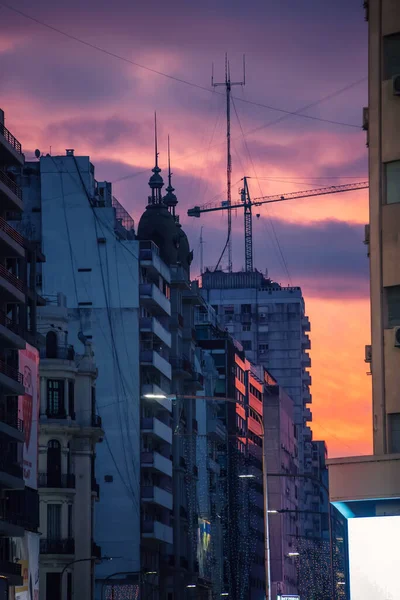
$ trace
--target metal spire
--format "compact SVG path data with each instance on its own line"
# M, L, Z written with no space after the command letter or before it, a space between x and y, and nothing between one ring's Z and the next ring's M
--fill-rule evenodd
M176 218L175 212L175 208L178 202L176 195L174 193L174 189L172 185L172 174L171 170L170 149L170 137L168 134L168 186L166 189L167 193L163 199L164 204L168 207L172 215Z
M154 116L154 120L155 140L155 168L158 168L158 145L157 126L157 114L155 110Z
M161 204L162 202L161 190L164 185L163 179L160 174L161 170L158 165L158 147L157 124L157 116L155 111L154 119L155 137L155 165L152 170L153 174L150 178L149 183L152 193L149 199L149 204Z

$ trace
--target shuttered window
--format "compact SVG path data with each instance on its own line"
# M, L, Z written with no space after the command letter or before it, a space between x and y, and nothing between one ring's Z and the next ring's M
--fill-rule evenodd
M386 204L400 203L400 161L393 161L385 164L385 172L386 194Z
M395 33L397 34L389 35L384 37L383 46L383 77L386 81L396 75L400 75L400 33Z
M393 413L388 415L389 442L389 449L391 453L400 453L400 413Z
M387 302L388 318L388 327L400 326L400 286L391 286L386 288L385 287L386 293Z

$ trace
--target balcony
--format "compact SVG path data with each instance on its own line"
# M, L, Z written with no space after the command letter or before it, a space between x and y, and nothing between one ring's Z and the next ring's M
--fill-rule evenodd
M159 320L154 317L141 317L140 320L140 332L152 333L160 339L166 346L171 347L171 333L163 326Z
M171 380L172 377L171 366L167 359L167 353L164 353L165 359L159 352L159 351L153 348L149 348L145 345L140 348L140 365L145 366L154 367L168 379Z
M169 316L171 315L171 306L169 300L155 284L151 283L141 283L139 286L140 301L141 305L147 308L151 313Z
M165 457L155 451L151 451L147 452L142 452L141 457L141 467L144 469L150 469L161 473L170 477L172 477L172 460Z
M11 366L0 360L0 386L4 387L10 395L25 395L25 389L23 385L23 375L15 368Z
M306 408L303 413L303 417L305 422L312 422L312 413L310 409L308 408Z
M64 474L56 475L45 473L39 473L38 478L38 484L39 488L66 489L75 489L75 474Z
M167 490L157 486L141 486L141 496L142 502L151 503L172 510L173 506L173 496L171 490Z
M307 350L311 349L311 342L309 337L304 333L302 335L302 339L301 343L303 350Z
M161 396L167 396L169 395L165 392L155 384L143 384L141 387L141 395L145 401L151 404L155 403L158 408L162 408L171 413L172 411L172 398L164 398ZM155 397L146 398L145 395L153 396Z
M183 377L190 380L193 376L192 366L189 360L184 358L176 357L170 357L170 363L175 375L178 376Z
M157 418L154 417L150 418L143 418L141 421L141 429L142 433L147 434L166 442L172 445L172 431L171 427L165 424Z
M0 577L8 580L9 585L16 586L23 586L22 568L21 564L5 560L0 560Z
M0 249L1 253L5 256L12 257L18 257L25 258L25 241L22 235L12 227L8 224L6 220L0 216Z
M23 349L26 347L26 343L23 337L23 328L16 322L7 316L4 312L0 310L0 348L8 348Z
M171 544L173 543L173 529L169 526L162 523L158 521L149 520L145 520L142 524L142 537L146 539L150 539L156 541Z
M216 442L222 442L226 440L227 432L225 426L215 417L210 417L207 422L207 433L210 438Z
M69 555L73 555L75 551L75 546L74 539L70 538L68 539L40 539L40 554L44 554L46 555L50 554Z
M4 123L0 122L0 163L10 163L18 165L24 165L24 156L22 153L22 148L20 143L11 133L5 126Z
M309 355L307 354L303 354L301 359L301 363L303 367L308 368L312 367L311 366L311 359Z
M312 403L312 396L309 390L305 390L307 391L303 391L302 398L303 396L303 405L310 404Z
M25 293L26 287L21 279L20 279L13 274L2 264L0 264L0 293L4 298L8 302L12 302L25 303Z
M170 283L170 270L160 257L159 252L159 248L151 241L139 241L139 254L140 266L146 268L149 273L156 277L160 275L162 276L164 280Z
M15 438L21 442L25 441L24 440L24 432L23 421L18 418L18 414L17 410L11 411L13 410L7 409L4 405L0 405L0 432L11 437Z
M310 386L312 383L312 379L310 373L309 374L306 370L302 375L302 380L304 384Z
M73 345L58 345L53 347L51 351L45 348L40 348L40 358L43 360L61 360L74 361L75 357L75 351Z
M303 332L310 332L311 328L309 319L307 316L303 316L305 317L302 317L302 326Z

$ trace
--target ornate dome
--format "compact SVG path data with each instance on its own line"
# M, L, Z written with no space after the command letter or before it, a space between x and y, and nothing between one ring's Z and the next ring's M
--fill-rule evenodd
M142 216L139 222L137 233L138 240L151 240L159 247L161 259L168 265L172 265L177 263L178 257L177 253L178 249L179 237L175 220L165 204L149 204Z

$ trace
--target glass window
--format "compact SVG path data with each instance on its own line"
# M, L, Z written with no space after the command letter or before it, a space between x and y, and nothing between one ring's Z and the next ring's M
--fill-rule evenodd
M396 75L400 75L400 32L392 35L384 36L383 47L383 77L386 81Z
M50 540L57 540L61 539L61 504L47 504L47 538Z
M48 416L60 416L65 415L64 400L64 380L57 380L47 379L47 412Z
M394 161L385 164L385 170L386 192L386 203L389 204L396 203L400 202L400 161Z
M253 350L252 349L252 344L251 340L243 340L242 343L243 349L249 351Z
M391 286L385 288L386 292L388 317L388 327L400 326L400 286Z
M392 453L400 453L400 413L394 413L388 414L389 434L389 444L390 446L389 451Z

